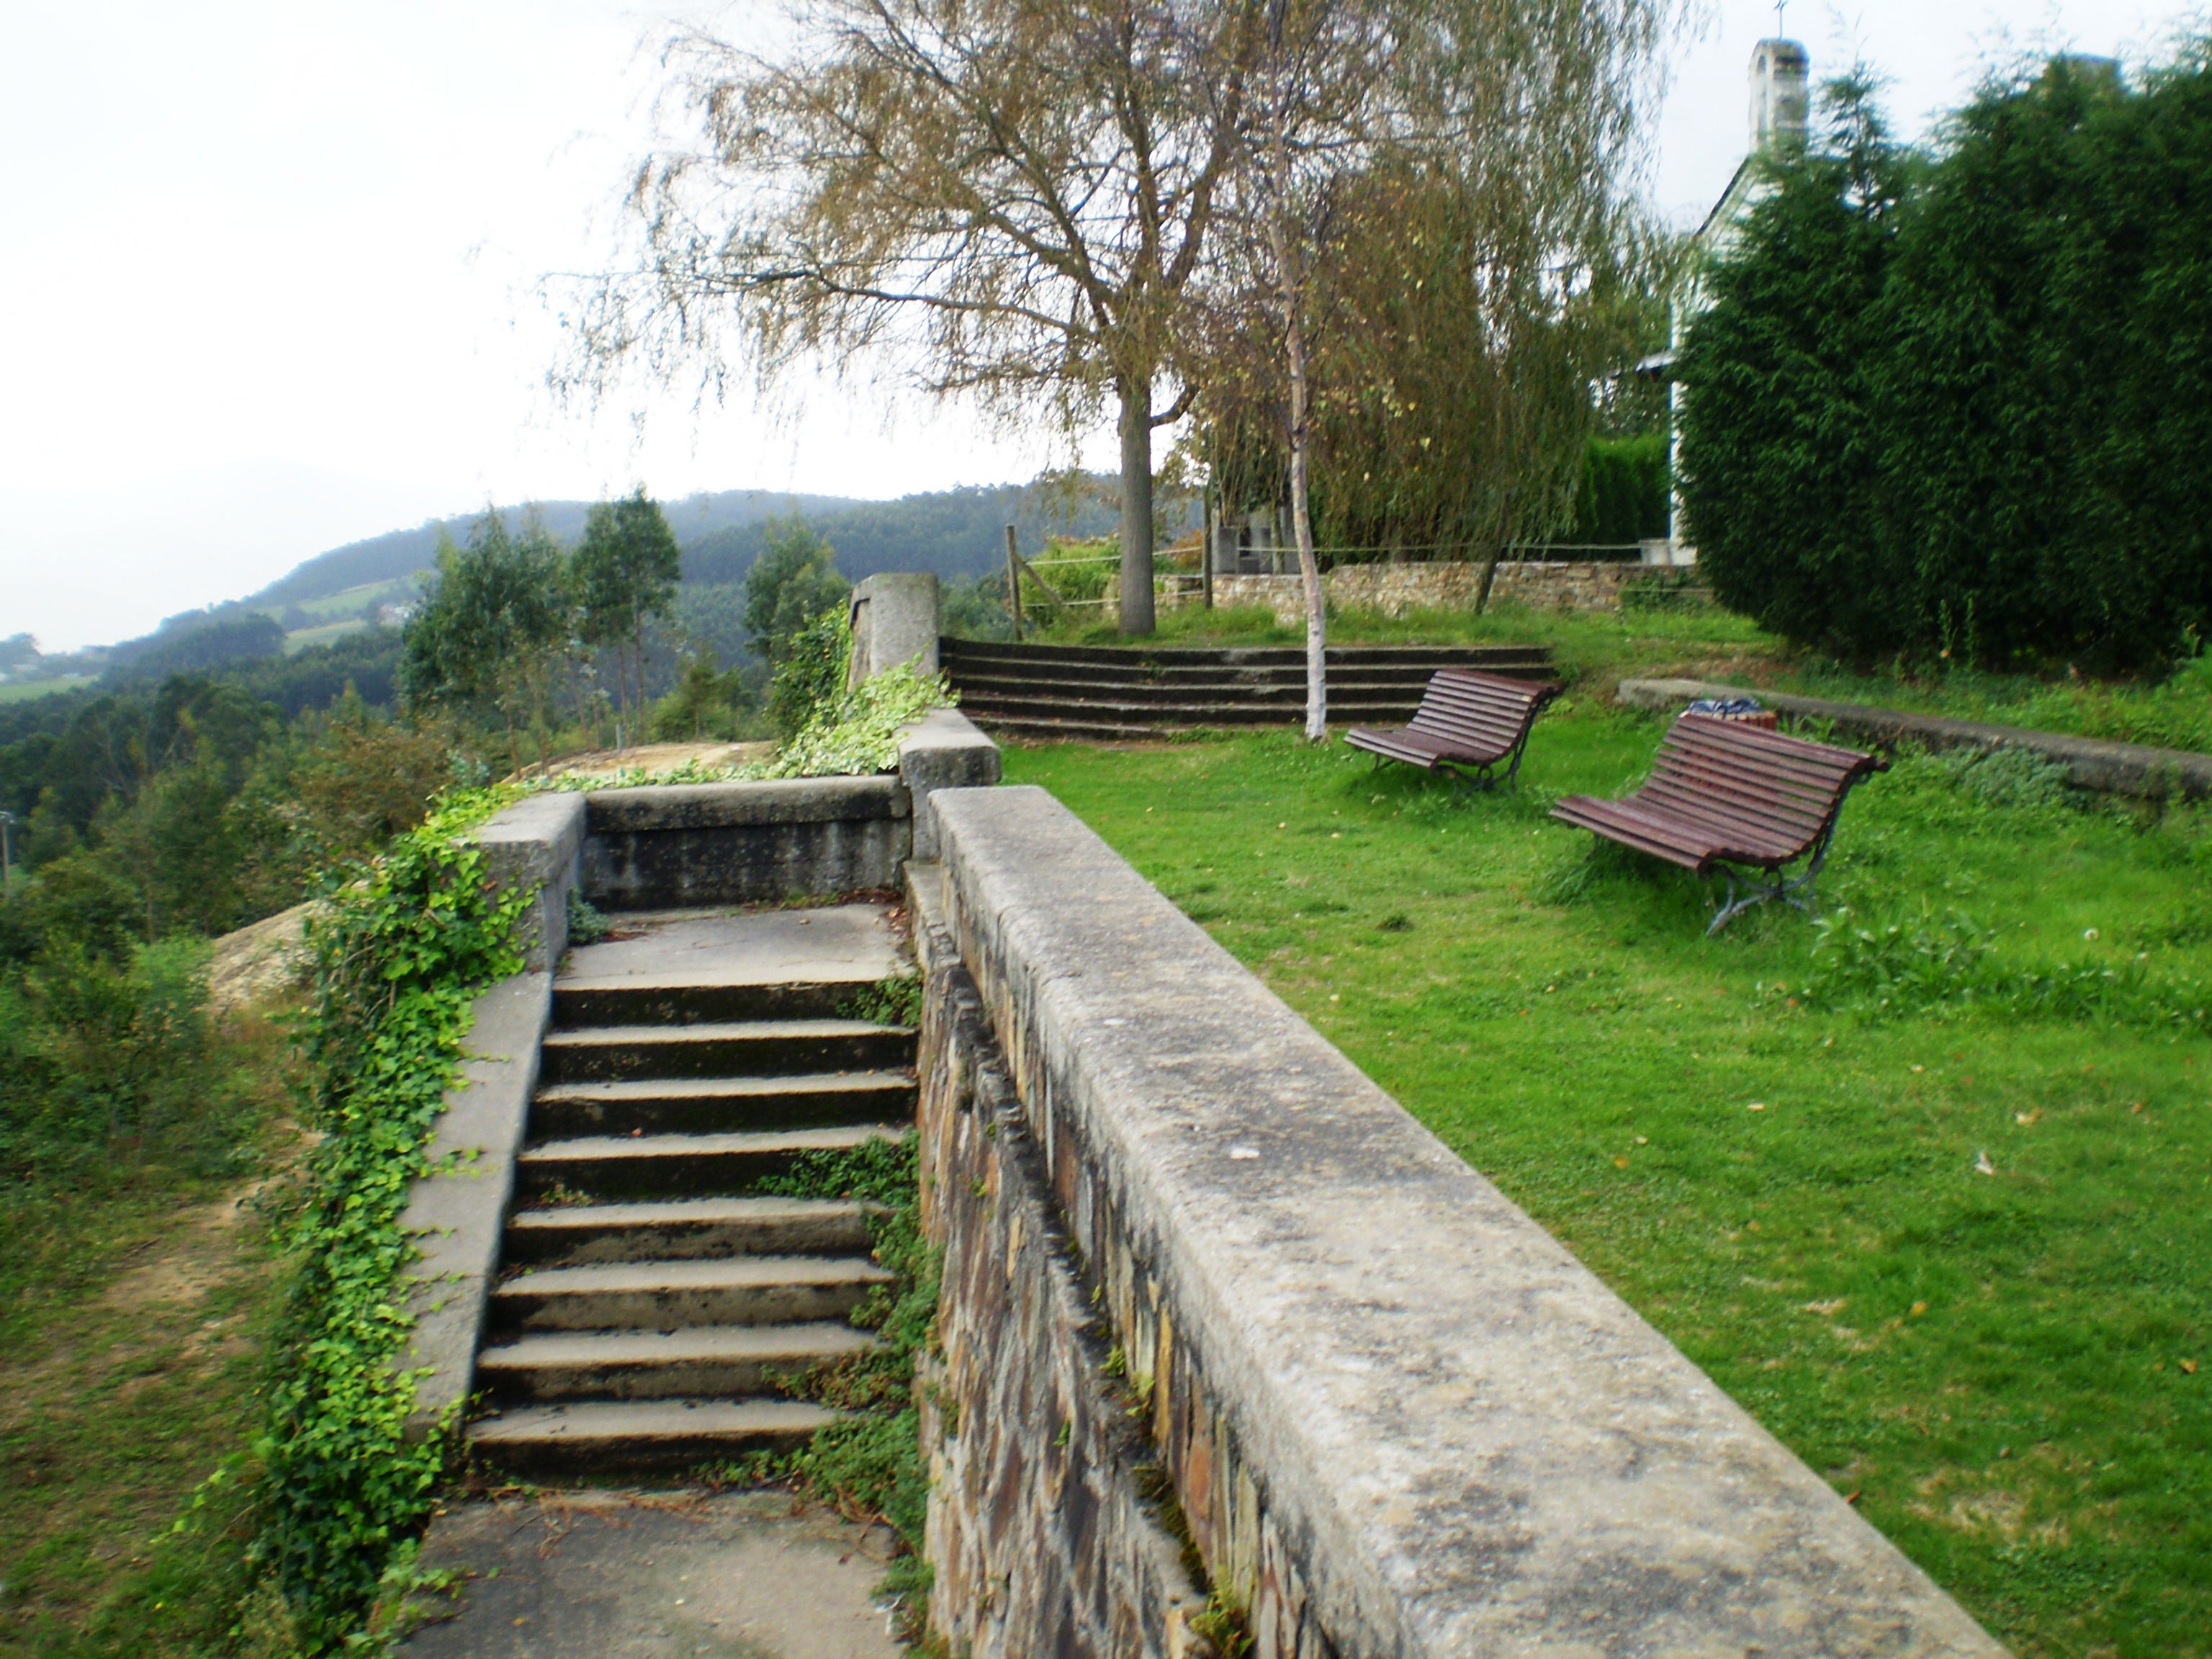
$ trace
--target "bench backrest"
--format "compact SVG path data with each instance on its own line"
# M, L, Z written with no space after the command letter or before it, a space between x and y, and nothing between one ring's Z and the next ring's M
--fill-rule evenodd
M1651 775L1635 793L1638 799L1718 826L1741 826L1758 836L1790 843L1802 850L1820 836L1854 781L1887 764L1874 755L1820 744L1740 722L1686 714L1677 720L1661 745Z
M1477 750L1503 752L1512 748L1535 712L1558 695L1561 688L1557 683L1521 680L1468 669L1445 667L1432 675L1416 712L1406 728Z

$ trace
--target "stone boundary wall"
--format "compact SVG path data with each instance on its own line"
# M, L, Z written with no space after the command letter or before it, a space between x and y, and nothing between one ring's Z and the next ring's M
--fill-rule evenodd
M1471 610L1480 583L1481 566L1473 562L1439 562L1399 564L1375 563L1339 566L1323 574L1326 601L1334 608L1373 611L1397 617L1416 609ZM1620 610L1621 589L1648 568L1636 562L1553 562L1515 561L1498 564L1492 597L1516 600L1538 609L1602 613ZM1216 606L1267 605L1286 627L1302 624L1304 615L1304 584L1296 575L1217 574L1213 581ZM1199 603L1194 592L1163 598L1162 605Z
M2153 799L2212 798L2212 755L1902 711L1686 679L1625 680L1617 686L1618 700L1632 707L1664 709L1696 699L1751 696L1796 722L1823 722L1842 735L1893 747L1909 741L1935 751L1958 747L2024 749L2065 768L2074 787Z
M920 1031L918 1124L925 1232L943 1251L945 1295L936 1353L920 1356L916 1393L932 1485L927 1541L940 1635L956 1654L1085 1659L1198 1659L1216 1650L1192 1628L1206 1605L1157 1506L1157 1457L1133 1410L1127 1379L1112 1377L1114 1337L1053 1206L1047 1171L945 918L939 866L908 865L909 915L927 991ZM1021 1563L1018 1573L995 1570L1008 1559Z
M927 800L937 789L994 784L1000 773L997 745L956 709L940 708L905 729L896 774L605 789L586 794L580 877L586 897L611 909L635 909L778 900L898 886L902 865L919 843L928 850L935 835Z
M1261 1659L1444 1656L1996 1656L2002 1651L1957 1606L1570 1255L1379 1090L1044 791L1003 787L940 795L944 924L980 1000L1050 1188L1050 1209L1018 1224L1064 1227L1150 1430L1163 1473L1218 1595L1242 1609ZM932 1615L986 1655L1054 1651L988 1641L996 1605L1044 1606L1058 1595L1047 1536L1103 1552L1116 1547L1104 1529L1022 1504L1024 1463L1057 1437L1055 1376L1045 1354L1004 1342L964 1369L948 1364L935 1407L957 1424L932 1522L961 1540ZM947 1276L939 1322L951 1334L1000 1330L1044 1289L1016 1261ZM957 1099L957 1035L930 1054L929 1099ZM955 1164L938 1176L949 1190L974 1164ZM1101 1560L1077 1584L1115 1582ZM993 1410L1023 1420L970 1427ZM1173 1650L1163 1628L1140 1650Z

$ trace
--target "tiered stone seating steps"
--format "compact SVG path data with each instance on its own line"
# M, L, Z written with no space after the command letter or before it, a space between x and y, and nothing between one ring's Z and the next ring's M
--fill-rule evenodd
M792 1390L812 1367L867 1350L875 1340L850 1317L888 1274L872 1261L868 1214L859 1202L765 1195L756 1189L803 1153L911 1133L913 1032L841 1014L856 992L898 966L896 942L878 908L857 904L805 911L625 917L627 937L574 951L555 984L555 1025L541 1048L541 1070L477 1374L489 1411L469 1426L478 1459L514 1475L641 1473L723 1461L799 1442L836 1415Z
M940 659L966 714L995 734L1031 738L1142 739L1165 729L1296 723L1303 718L1306 694L1304 652L1302 647L1121 647L946 640L940 641ZM1326 653L1330 720L1346 724L1401 724L1415 712L1431 675L1439 667L1459 666L1538 680L1555 678L1549 647L1539 646L1330 646Z

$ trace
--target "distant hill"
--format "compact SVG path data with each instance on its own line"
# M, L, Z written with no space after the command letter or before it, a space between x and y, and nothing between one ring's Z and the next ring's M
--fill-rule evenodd
M1056 485L977 487L911 495L893 501L851 502L805 514L809 526L835 546L838 569L853 581L886 570L930 570L948 580L966 580L1001 567L1004 560L1004 528L1012 522L1024 555L1036 556L1047 533L1090 537L1114 532L1117 512L1104 481L1094 479L1069 492ZM690 583L716 584L742 580L765 544L764 520L730 526L684 544L684 577Z
M441 531L462 542L481 513L454 515L343 546L309 558L277 581L236 603L241 608L273 610L333 596L346 590L406 577L431 566ZM849 498L744 489L697 494L663 506L681 544L796 508L811 517L860 504ZM576 500L535 503L550 533L566 544L580 538L590 503ZM513 525L530 509L526 505L506 505L496 509Z
M1024 552L1035 555L1048 533L1089 537L1115 529L1115 480L1079 475L1030 484L966 488L881 501L759 490L702 493L663 504L684 553L684 578L695 590L742 581L763 548L769 518L796 512L836 547L839 568L853 581L885 570L930 570L951 581L999 569L1004 557L1004 528L1012 522ZM101 672L108 684L153 678L181 670L203 672L337 641L362 629L398 623L415 595L414 576L433 565L441 532L463 543L480 514L470 513L387 533L318 554L255 594L168 617L150 635L68 659L41 661L33 672ZM534 510L557 539L571 544L580 537L590 503L569 500L497 508L511 525ZM1169 505L1170 538L1194 522L1195 501Z

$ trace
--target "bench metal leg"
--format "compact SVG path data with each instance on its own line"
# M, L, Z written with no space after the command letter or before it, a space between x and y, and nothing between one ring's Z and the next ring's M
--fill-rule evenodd
M1795 878L1783 878L1778 870L1766 872L1772 879L1764 885L1754 885L1740 900L1736 896L1736 872L1729 866L1721 866L1728 882L1728 898L1705 931L1710 938L1744 909L1778 897L1810 917L1814 913L1811 902L1814 896L1814 885L1829 849L1843 804L1840 799L1811 848L1809 859L1802 871Z

